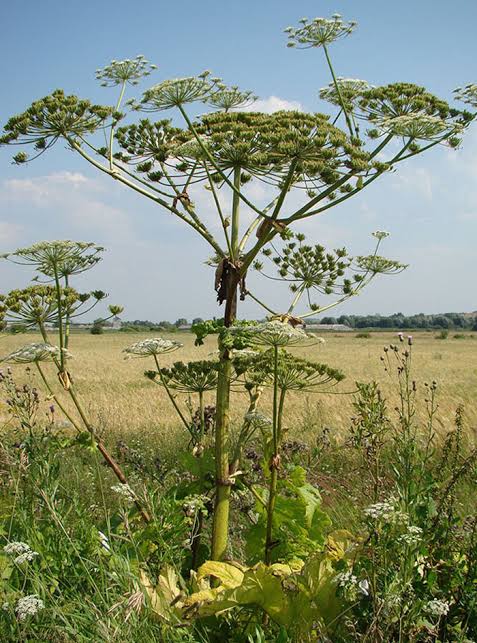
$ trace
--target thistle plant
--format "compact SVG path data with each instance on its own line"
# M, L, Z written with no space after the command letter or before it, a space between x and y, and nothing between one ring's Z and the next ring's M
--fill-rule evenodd
M438 145L458 146L464 132L476 115L450 107L445 101L410 83L395 83L376 88L366 82L341 79L336 73L329 54L334 41L352 35L357 25L336 14L329 18L303 19L297 27L288 27L288 46L297 49L322 49L331 75L331 84L321 95L338 110L334 119L321 113L279 112L272 114L238 111L256 98L250 92L226 85L206 71L196 76L164 80L145 90L141 97L126 99L126 90L154 70L142 57L113 62L96 74L101 84L118 92L111 105L97 105L59 90L33 103L27 110L7 122L0 143L33 147L33 157L22 151L14 156L15 163L24 163L52 148L59 140L98 170L180 219L195 231L214 253L215 277L213 281L219 304L224 304L223 326L228 329L236 321L238 299L257 298L246 285L247 271L271 242L287 236L298 222L324 212L349 199L407 159ZM212 557L220 560L226 552L230 493L229 417L233 348L224 332L219 335L215 438L216 484ZM377 272L397 272L403 266L375 259L355 259L353 266L362 279L351 278L350 288L337 272L352 268L345 257L333 257L334 265L325 265L313 248L307 259L316 260L333 285L311 284L320 295L320 288L355 292ZM199 211L192 197L199 189L205 189L221 229L220 238L206 222L205 211ZM247 185L261 181L275 190L269 203L255 201ZM134 122L135 114L173 111L182 121L140 119ZM473 85L457 92L455 96L475 108ZM298 324L287 311L272 311L267 303L259 302L270 315ZM195 118L189 112L190 104L201 104L208 112ZM307 290L302 280L296 283L298 299L302 302ZM294 206L290 198L292 191L300 195L302 205ZM122 122L128 116L134 119L130 124Z
M51 283L31 286L0 296L0 322L23 322L28 327L37 328L44 341L25 345L2 358L0 362L35 366L48 394L81 437L85 433L102 455L108 465L122 484L127 484L127 480L121 468L108 451L96 432L78 396L71 373L67 368L67 361L73 357L69 349L71 320L89 311L107 296L103 291L81 294L70 286L70 278L94 267L101 258L102 248L94 244L68 241L43 242L3 255L3 259L33 267L38 273L36 280L44 280ZM74 415L68 410L60 396L55 391L44 365L49 362L54 365L60 385L72 403L75 410ZM149 514L136 499L136 505L144 520L149 521ZM123 308L112 304L109 308L111 318L120 313ZM49 340L53 331L56 335L56 345Z

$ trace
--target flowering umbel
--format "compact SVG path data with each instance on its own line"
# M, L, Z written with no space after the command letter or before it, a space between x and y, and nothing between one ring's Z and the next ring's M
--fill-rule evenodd
M300 48L321 47L328 45L340 38L347 36L352 33L357 24L355 21L345 22L340 14L335 13L329 18L317 17L310 21L306 17L300 20L301 26L296 28L292 27L288 27L285 31L288 37L288 41L287 46Z
M139 341L124 349L123 350L126 354L125 360L134 357L147 357L172 352L182 347L184 345L179 342L174 340L169 340L161 338L152 338Z

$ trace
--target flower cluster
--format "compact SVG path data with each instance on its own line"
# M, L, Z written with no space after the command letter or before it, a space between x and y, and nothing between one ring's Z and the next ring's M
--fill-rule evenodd
M336 80L336 84L333 82L329 83L326 87L321 88L319 94L320 98L329 102L335 105L341 105L343 101L347 105L353 105L354 102L363 92L373 88L367 81L358 79L338 77Z
M122 498L129 502L134 502L136 499L134 492L128 484L116 484L118 485L111 486L111 490L116 493Z
M15 556L14 563L21 566L24 562L31 562L35 557L39 555L38 552L33 551L28 544L21 542L14 541L4 546L4 552L9 555Z
M259 412L255 411L253 412L249 412L244 415L244 420L249 423L261 427L267 427L272 425L272 420L267 416Z
M258 324L250 329L250 340L253 344L280 347L302 343L310 340L312 336L308 334L303 330L299 328L277 320L273 320Z
M166 386L177 391L192 393L200 393L216 389L218 374L218 362L205 361L195 361L186 363L182 362L176 362L169 368L164 368L160 369L161 380L157 383L162 383ZM153 371L148 371L145 375L151 379L155 379L158 373Z
M429 614L433 616L437 616L439 617L444 616L448 614L450 608L450 604L445 600L433 599L427 603L424 609Z
M101 86L106 87L110 87L120 85L124 83L129 83L132 85L137 85L142 77L150 75L151 71L157 69L157 66L148 62L142 54L133 59L127 59L119 61L114 60L104 68L96 70L96 79L101 81Z
M409 520L408 515L396 509L395 505L390 502L385 501L383 502L379 502L371 505L364 510L364 515L372 521L387 524L402 524L407 525Z
M209 78L210 72L207 71L195 77L188 77L166 80L145 91L140 102L136 104L132 102L134 109L141 111L153 112L165 110L176 107L181 107L185 104L199 101L206 102L211 99L214 93L226 89L219 78Z
M469 84L463 87L459 87L454 90L455 96L456 99L461 101L472 106L472 107L477 108L477 84Z
M45 343L31 343L20 348L1 359L0 362L24 364L60 359L61 355L61 352L59 348ZM64 359L68 359L72 357L70 353L63 348L63 355Z
M354 21L344 22L340 14L334 13L330 19L318 17L310 21L306 18L300 20L301 26L296 28L292 27L288 27L284 30L288 37L287 47L309 48L314 47L324 47L329 44L342 37L349 36L358 24Z
M161 338L152 338L139 341L124 349L123 352L127 353L125 359L128 359L132 357L147 357L172 352L182 347L184 345L179 342L174 340L169 340Z
M13 252L1 255L0 257L21 265L34 266L40 272L49 277L63 277L81 273L95 266L101 259L101 254L105 249L93 243L68 240L57 240L37 243L25 248L20 248Z
M406 532L400 536L397 541L408 546L413 546L418 545L422 538L423 529L413 525L409 525Z
M253 92L240 90L236 85L222 89L220 89L208 98L207 102L212 105L227 112L231 109L242 109L253 104L258 98Z
M38 595L34 594L20 598L16 603L15 610L17 617L19 621L24 621L30 616L34 616L40 610L44 609L44 604L42 600L38 598Z
M445 134L457 134L462 132L463 125L459 123L448 122L438 116L415 113L413 114L403 115L383 120L379 123L379 127L382 132L406 138L426 140L432 141L440 138Z

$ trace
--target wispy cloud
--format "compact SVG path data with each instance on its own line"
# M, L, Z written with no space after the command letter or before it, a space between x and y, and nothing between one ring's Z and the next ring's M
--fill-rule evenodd
M285 111L303 111L303 107L301 103L297 101L289 100L272 95L267 98L258 100L254 103L241 111L255 111L267 113L271 113L284 110Z

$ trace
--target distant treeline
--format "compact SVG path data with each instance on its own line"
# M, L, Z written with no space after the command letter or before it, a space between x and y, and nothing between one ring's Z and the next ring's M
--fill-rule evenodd
M342 315L338 317L324 317L317 323L324 324L344 324L355 329L372 328L415 329L457 329L477 331L477 313L466 314L460 313L426 314L421 313L409 316L404 315L401 313L396 313L389 316L375 315L366 315L362 316L352 315Z

